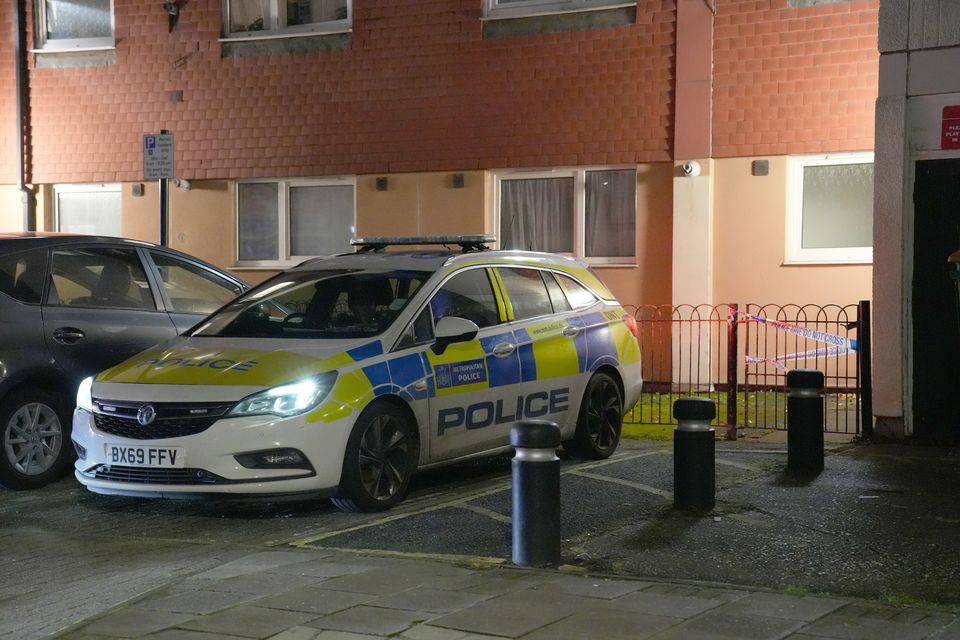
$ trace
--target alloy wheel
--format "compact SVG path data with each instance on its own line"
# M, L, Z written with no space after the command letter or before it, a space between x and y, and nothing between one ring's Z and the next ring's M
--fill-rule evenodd
M411 442L401 423L389 415L379 415L372 420L361 439L359 450L359 462L360 480L367 494L377 500L387 500L396 494L403 487L408 473L410 449Z
M55 411L45 404L35 402L23 405L11 416L4 430L3 444L7 459L17 472L30 476L39 475L51 469L57 462L63 443L63 433L60 421Z
M603 378L595 385L589 397L586 417L589 430L590 438L599 449L606 449L618 442L618 432L622 419L619 394L613 382Z

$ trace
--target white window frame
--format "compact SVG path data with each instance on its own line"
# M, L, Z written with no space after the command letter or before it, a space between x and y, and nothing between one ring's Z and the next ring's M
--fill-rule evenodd
M499 0L484 0L484 19L493 20L548 15L622 8L636 7L636 0L629 1L617 0L527 0L506 3Z
M613 166L562 167L547 169L502 169L493 171L492 194L495 233L498 239L497 246L499 248L501 216L501 181L512 180L553 178L574 178L574 243L573 252L562 252L558 254L580 259L590 264L614 266L636 266L637 256L637 244L634 238L634 254L630 256L606 257L587 257L585 249L586 209L586 173L598 171L637 170L637 165ZM635 189L634 213L635 225L638 208Z
M114 0L110 1L110 20L111 33L110 37L47 39L47 27L46 4L45 0L35 0L34 5L35 45L34 52L67 51L82 51L115 49L115 5Z
M60 217L60 194L67 193L116 193L121 199L122 205L122 191L120 183L78 183L74 184L57 184L53 186L54 224L56 231L62 231ZM123 216L121 207L121 214L120 219L122 231L122 224ZM120 232L117 236L123 236ZM99 235L110 235L108 234L96 234Z
M345 19L314 23L304 25L284 26L286 22L286 0L270 0L269 19L270 24L261 31L230 33L230 0L222 0L222 36L219 41L241 41L262 40L342 33L350 33L352 29L352 0L346 0L347 17Z
M786 227L785 264L872 264L874 247L802 248L803 187L804 169L809 166L823 166L874 163L874 153L870 151L793 156L788 158L788 199Z
M238 181L234 190L234 249L235 267L289 268L309 259L323 256L315 255L291 255L290 250L291 245L289 235L291 226L289 206L290 200L289 193L291 188L303 187L344 186L353 186L353 209L351 213L351 235L355 235L357 202L356 179L353 175L344 177L279 179L255 179ZM278 183L278 260L240 260L239 255L239 202L240 184L267 183Z

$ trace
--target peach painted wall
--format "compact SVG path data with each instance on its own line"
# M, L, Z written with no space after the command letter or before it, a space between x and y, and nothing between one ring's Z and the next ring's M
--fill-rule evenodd
M871 297L872 265L784 265L787 194L787 156L770 156L768 176L751 176L751 157L715 160L714 214L714 303L772 303L851 304Z
M20 231L23 229L21 195L15 185L0 185L0 232Z
M611 289L621 303L626 305L657 304L669 304L671 300L672 241L673 215L672 191L673 163L655 163L638 166L636 235L637 239L637 261L635 267L594 267L597 274Z
M480 234L492 230L492 219L489 213L489 175L483 171L464 172L464 188L455 189L452 185L453 174L446 172L406 174L385 174L388 180L387 191L377 191L375 187L376 175L358 176L356 191L357 235L443 235Z

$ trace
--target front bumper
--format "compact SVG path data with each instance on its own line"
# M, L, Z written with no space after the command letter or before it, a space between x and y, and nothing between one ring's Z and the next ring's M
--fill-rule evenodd
M74 411L72 439L85 453L75 462L75 475L80 483L96 493L144 497L181 497L229 496L334 495L339 484L345 450L352 426L351 417L331 423L319 422L307 423L303 415L284 419L266 416L221 419L200 433L182 437L148 440L130 439L104 433L97 429L93 414L79 408ZM107 456L107 444L135 447L181 447L183 455L183 468L170 468L117 464ZM254 469L243 467L234 455L281 448L297 449L307 457L313 469L276 468L272 469Z

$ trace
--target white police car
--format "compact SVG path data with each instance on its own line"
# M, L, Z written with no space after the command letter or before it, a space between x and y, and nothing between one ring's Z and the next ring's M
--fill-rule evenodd
M78 454L74 475L94 492L138 496L326 494L345 510L384 510L402 500L415 470L508 450L510 426L524 418L545 418L560 424L567 451L589 459L611 456L619 442L623 410L637 402L642 384L635 322L584 263L544 253L484 250L489 236L357 240L357 253L310 261L266 281L213 314L188 333L84 381L79 388L72 435ZM384 252L389 244L460 244L461 252Z

